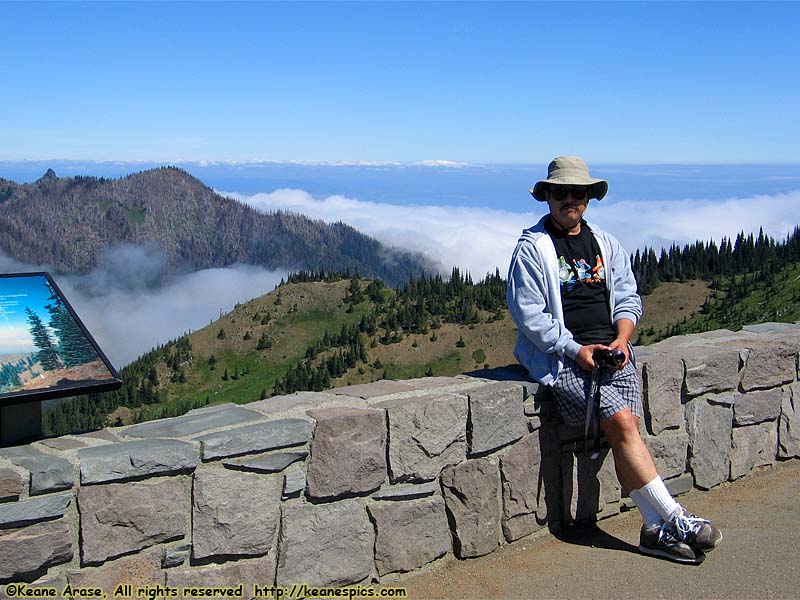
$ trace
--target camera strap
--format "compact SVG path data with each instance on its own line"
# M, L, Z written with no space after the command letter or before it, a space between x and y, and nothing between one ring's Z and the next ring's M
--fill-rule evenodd
M601 390L600 380L605 369L601 366L597 366L592 373L592 379L586 404L585 432L584 439L584 452L588 455L590 459L595 460L600 457L601 438L599 425L600 419L600 412ZM592 453L589 452L590 445L589 441L590 435L590 427L593 431L592 436Z

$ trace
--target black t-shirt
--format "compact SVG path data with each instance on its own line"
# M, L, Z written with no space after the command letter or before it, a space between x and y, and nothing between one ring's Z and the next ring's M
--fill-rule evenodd
M548 218L546 229L554 244L559 263L559 273L561 298L566 326L573 335L575 341L583 345L599 343L610 344L616 336L611 320L606 285L605 268L599 247L586 222L582 220L581 231L576 235L570 235L558 230Z

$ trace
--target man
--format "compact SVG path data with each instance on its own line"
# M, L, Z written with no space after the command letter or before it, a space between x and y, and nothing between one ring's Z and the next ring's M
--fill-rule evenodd
M628 255L614 237L582 219L591 198L602 199L609 189L606 181L590 177L586 163L581 158L561 156L549 163L547 180L537 182L531 193L537 201L547 202L550 211L535 226L523 231L510 264L507 297L510 313L519 330L515 356L534 379L552 388L561 417L568 424L588 427L591 420L599 420L599 428L610 445L618 479L643 516L639 552L679 562L697 564L722 540L721 532L706 520L687 513L669 494L640 435L638 422L642 412L637 374L629 342L642 310ZM594 356L596 350L618 350L624 358L619 366L600 370ZM593 407L594 387L600 387L600 407Z

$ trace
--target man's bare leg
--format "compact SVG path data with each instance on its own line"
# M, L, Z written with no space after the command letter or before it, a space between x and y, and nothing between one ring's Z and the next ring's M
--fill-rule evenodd
M633 415L630 409L626 408L610 417L602 420L600 424L600 429L611 447L616 471L619 482L626 491L636 490L646 485L658 476L654 462L639 433L639 418Z

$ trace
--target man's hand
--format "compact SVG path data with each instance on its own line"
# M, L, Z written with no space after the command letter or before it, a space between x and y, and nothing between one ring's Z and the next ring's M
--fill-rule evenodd
M610 349L612 347L601 344L591 344L582 346L575 358L575 361L581 369L591 372L595 369L596 365L593 358L594 352L599 349Z
M619 350L625 355L625 359L622 364L617 367L615 367L611 370L620 370L624 368L629 362L630 356L630 352L628 342L629 341L617 338L610 344L609 348Z

